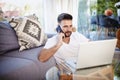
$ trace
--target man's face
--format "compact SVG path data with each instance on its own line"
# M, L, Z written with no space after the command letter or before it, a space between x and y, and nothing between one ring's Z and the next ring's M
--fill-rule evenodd
M72 20L62 20L59 24L61 28L65 35L65 37L70 37L72 33Z

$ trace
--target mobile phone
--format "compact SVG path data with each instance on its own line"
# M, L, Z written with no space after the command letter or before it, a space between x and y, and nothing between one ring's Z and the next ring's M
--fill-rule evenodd
M57 32L60 33L64 33L59 25L58 26L56 29ZM66 38L64 36L61 38Z
M62 33L60 32L64 33L63 32L60 26L58 24L58 28L57 26L56 30L58 33Z

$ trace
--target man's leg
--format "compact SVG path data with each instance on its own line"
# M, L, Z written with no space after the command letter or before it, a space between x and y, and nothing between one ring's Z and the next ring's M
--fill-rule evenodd
M46 80L59 80L58 72L58 68L55 66L51 68L47 71L46 76Z
M70 69L71 68L66 65L64 64L66 63L57 63L57 66L59 70L59 76L60 80L73 80L73 77L72 70Z

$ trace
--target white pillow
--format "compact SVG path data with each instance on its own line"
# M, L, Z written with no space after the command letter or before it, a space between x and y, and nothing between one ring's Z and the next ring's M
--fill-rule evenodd
M24 17L22 18L12 18L9 22L12 27L13 27L16 32L16 34L18 37L18 42L20 46L20 47L19 51L23 51L24 49L28 49L40 46L45 44L45 43L47 39L47 37L44 32L39 22L35 20L27 18L28 17Z

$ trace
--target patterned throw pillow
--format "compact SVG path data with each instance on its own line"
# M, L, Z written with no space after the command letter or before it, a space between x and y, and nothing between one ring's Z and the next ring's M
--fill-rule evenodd
M18 37L18 42L20 46L20 47L19 51L23 51L23 50L32 48L40 46L45 44L45 43L47 39L47 37L43 31L43 30L39 22L35 20L25 17L23 18L12 18L9 22L10 24L14 29L15 30Z
M35 20L39 22L38 19L38 17L34 14L30 15L24 17L26 17L30 19L31 19Z

